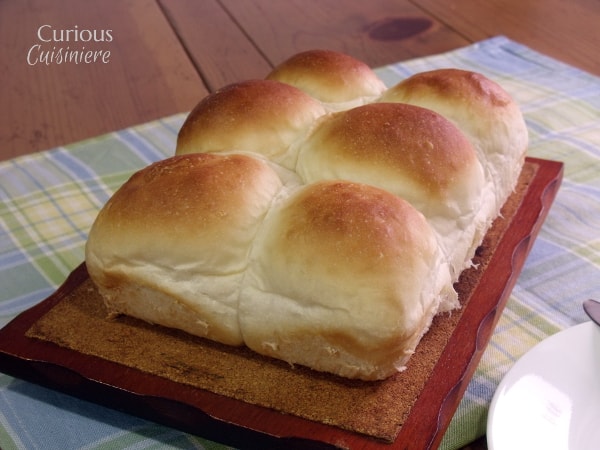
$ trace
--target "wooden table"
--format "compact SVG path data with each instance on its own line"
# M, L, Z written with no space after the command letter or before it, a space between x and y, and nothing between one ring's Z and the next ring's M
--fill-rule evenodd
M501 34L584 70L600 75L600 34L596 31L600 18L600 3L595 0L434 0L180 0L107 0L100 2L73 0L5 0L0 3L0 71L2 75L0 90L0 161L43 150L191 109L204 95L226 84L248 78L263 78L273 66L296 52L312 48L327 48L345 52L375 67L407 59L448 51L492 36ZM96 61L64 62L59 51L70 50L91 51ZM482 440L470 448L486 448ZM89 41L95 31L98 42Z
M47 149L191 109L202 96L228 83L249 78L263 77L274 65L296 52L311 48L328 48L348 53L375 67L402 60L443 52L495 35L501 34L575 66L600 75L600 60L597 56L600 40L597 25L600 21L600 4L595 0L495 0L483 2L474 0L184 0L107 0L100 2L73 0L7 0L0 3L0 70L2 74L0 120L0 160ZM107 62L58 63L56 58L48 65L36 45L49 49L91 50L110 53ZM105 42L82 42L92 34L86 30L96 31L98 39L104 30ZM53 43L53 32L70 40Z

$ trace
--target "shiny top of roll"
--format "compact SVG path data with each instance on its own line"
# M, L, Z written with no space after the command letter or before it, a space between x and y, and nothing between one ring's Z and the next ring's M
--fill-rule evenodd
M200 152L244 151L258 153L276 162L286 164L286 158L292 144L301 137L317 118L325 113L323 106L309 95L290 85L270 80L250 80L229 85L202 99L190 113L181 128L177 138L176 154Z
M299 149L298 172L306 183L324 179L345 179L370 184L387 190L409 201L425 212L430 204L449 201L459 204L465 203L472 207L471 199L476 198L483 179L481 168L471 143L458 128L442 116L430 110L411 105L396 103L373 103L330 115L323 119Z
M120 264L126 272L128 266L151 264L160 267L191 269L224 274L242 270L245 264L249 245L263 216L281 185L279 177L264 161L242 155L187 154L173 157L155 163L137 172L117 190L98 215L89 235L85 258L95 263L91 265L107 271L118 270Z
M367 64L346 54L334 51L316 49L298 53L279 64L266 78L284 82L297 87L320 101L327 103L335 103L348 102L359 99L375 97L381 94L385 89L385 85Z

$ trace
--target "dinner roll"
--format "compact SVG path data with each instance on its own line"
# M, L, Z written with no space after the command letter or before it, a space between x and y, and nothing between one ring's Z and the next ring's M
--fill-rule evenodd
M482 211L486 201L483 170L469 141L457 127L440 115L430 110L411 105L395 103L373 103L330 115L324 118L300 147L297 172L306 184L326 179L343 179L369 184L386 190L408 201L425 215L435 230L457 276L469 262L491 219Z
M456 297L448 271L432 230L423 215L407 202L383 190L367 185L338 180L318 182L301 188L269 212L254 244L249 268L240 297L239 316L243 338L247 346L259 353L346 377L370 380L385 378L403 368L422 335L426 332L441 301L454 301Z
M367 64L345 54L329 50L316 49L299 53L286 60L276 67L271 73L267 75L267 79L277 80L297 87L332 108L339 109L358 105L375 98L383 93L386 88L384 84Z
M257 159L241 155L189 154L169 158L151 165L133 175L111 198L100 212L91 229L86 247L87 268L111 312L128 314L150 322L180 329L231 345L243 344L238 322L238 293L252 243L265 213L282 186L279 177L267 164Z
M178 134L176 150L176 155L198 152L218 152L235 150L258 153L290 169L295 163L295 155L292 144L303 135L319 116L325 113L323 106L317 101L300 90L288 84L267 80L249 80L227 86L201 100L187 117Z
M456 69L440 69L416 74L386 91L379 100L385 102L393 101L413 104L434 110L453 122L470 138L484 167L487 179L493 186L495 193L495 208L491 214L497 216L502 206L515 187L524 162L525 154L528 144L528 134L525 122L518 105L500 85L479 73Z

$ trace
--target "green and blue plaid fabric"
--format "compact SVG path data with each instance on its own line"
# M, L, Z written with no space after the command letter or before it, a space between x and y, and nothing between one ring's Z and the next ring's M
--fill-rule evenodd
M538 342L560 330L587 320L580 306L585 298L600 297L600 79L540 54L501 35L448 53L395 64L376 70L389 87L412 73L443 67L456 67L480 72L500 83L520 104L530 131L530 156L565 162L565 177L557 197L537 239L495 332L442 443L443 450L459 448L484 434L490 401L499 382L515 361ZM28 308L48 297L83 260L87 233L98 211L116 189L135 171L174 152L176 135L186 115L177 115L73 144L0 163L0 327ZM196 448L223 449L221 445L0 374L0 448L5 449Z

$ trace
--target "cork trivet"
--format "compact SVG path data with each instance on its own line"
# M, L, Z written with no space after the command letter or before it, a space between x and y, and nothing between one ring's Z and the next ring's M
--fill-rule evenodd
M348 380L260 356L245 348L233 348L124 316L109 320L100 296L89 278L42 317L27 331L27 336L48 341L83 354L92 355L179 383L189 385L246 402L388 441L395 439L469 301L471 293L477 284L512 217L518 208L530 182L535 174L536 166L528 163L524 167L516 191L505 204L501 215L488 232L474 259L476 267L464 271L456 286L462 306L460 310L437 316L429 331L420 342L405 371L379 382Z

